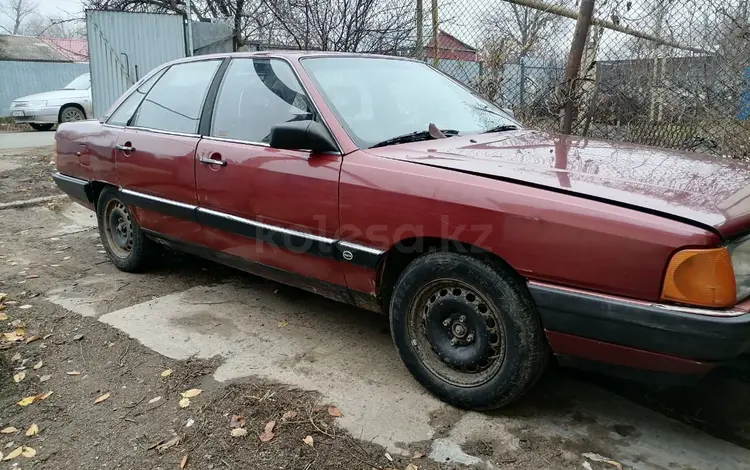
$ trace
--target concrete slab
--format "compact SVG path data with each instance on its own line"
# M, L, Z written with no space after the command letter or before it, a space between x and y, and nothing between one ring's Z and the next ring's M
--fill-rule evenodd
M54 139L55 131L47 131L45 132L0 132L0 151L15 149L41 147L48 147L53 145Z
M479 439L495 443L493 461L502 461L503 449L512 450L535 435L573 442L584 452L597 452L635 469L750 469L750 451L721 441L595 387L557 376L543 380L528 398L515 407L495 413L468 413L446 406L424 391L404 369L387 333L385 319L317 297L288 295L269 284L246 286L241 282L191 288L100 316L100 320L119 329L161 354L178 359L219 355L225 359L214 375L222 381L253 375L307 389L319 390L345 413L340 423L355 436L382 444L394 452L404 452L410 444L430 440L434 458L456 458L474 461L460 449ZM80 301L81 293L52 292L48 299L82 314L96 314L96 309Z

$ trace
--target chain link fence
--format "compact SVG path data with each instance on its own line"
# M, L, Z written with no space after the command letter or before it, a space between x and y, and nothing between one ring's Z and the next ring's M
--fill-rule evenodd
M527 126L560 132L562 110L568 102L571 106L570 131L577 135L709 153L736 158L750 158L750 0L595 0L586 39L582 43L580 69L571 81L564 75L571 52L582 0L491 0L483 3L466 0L268 0L264 3L271 20L249 35L246 49L308 49L353 51L408 56L428 62L516 114ZM350 14L360 10L368 7L367 14Z

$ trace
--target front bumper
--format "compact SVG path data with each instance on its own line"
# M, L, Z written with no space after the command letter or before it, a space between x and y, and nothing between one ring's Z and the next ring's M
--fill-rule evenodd
M606 296L531 282L529 288L536 304L553 351L557 354L645 370L681 373L705 373L719 363L734 359L750 350L750 313L740 307L719 312L710 310L685 308Z
M59 106L47 107L24 107L20 108L16 107L11 107L9 111L11 116L16 123L55 124L58 122L59 112Z

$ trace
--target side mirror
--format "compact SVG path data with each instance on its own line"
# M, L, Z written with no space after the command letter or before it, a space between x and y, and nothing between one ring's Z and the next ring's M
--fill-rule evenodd
M271 148L294 150L308 150L314 153L338 152L337 145L325 127L321 124L315 121L309 120L285 122L284 123L271 127L270 140L269 144Z

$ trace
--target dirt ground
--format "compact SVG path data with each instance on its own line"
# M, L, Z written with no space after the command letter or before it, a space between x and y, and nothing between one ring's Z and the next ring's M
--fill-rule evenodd
M82 469L122 468L127 469L187 468L206 469L449 469L469 467L434 457L435 443L460 431L468 420L511 419L512 446L498 429L471 433L459 452L447 451L440 454L477 456L478 467L527 470L548 469L617 469L608 456L618 448L606 444L614 439L626 448L648 430L627 424L608 424L593 413L567 410L580 397L579 388L564 390L572 374L553 367L529 397L510 409L482 416L444 407L431 414L429 424L434 431L430 441L409 442L407 453L388 453L385 448L339 425L354 410L326 399L318 392L246 374L235 380L217 381L214 377L226 360L222 355L176 360L161 354L94 316L82 316L50 300L50 292L73 293L99 299L91 308L97 315L126 311L129 307L157 301L170 295L230 284L261 298L273 298L296 305L318 305L322 311L337 309L336 303L185 255L167 252L149 274L128 276L126 282L107 260L92 224L78 226L57 215L69 210L70 202L54 202L40 206L0 211L0 315L3 338L0 345L0 428L1 468ZM742 365L717 372L701 389L657 389L577 372L574 379L603 387L727 440L750 447L750 380ZM0 203L57 193L49 176L53 168L48 151L26 150L0 156L0 160L13 164L0 169ZM546 419L585 426L584 434L545 432ZM371 339L388 343L387 320L377 317L365 320L380 337ZM660 467L636 466L632 468L748 468L740 466L665 465ZM270 315L258 326L284 332L282 322ZM197 326L205 330L226 328L211 318ZM610 464L583 455L603 454ZM386 406L379 412L387 418L393 411ZM199 302L218 303L205 296ZM373 374L372 386L381 385ZM191 397L187 405L181 393Z

